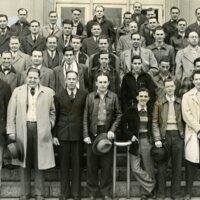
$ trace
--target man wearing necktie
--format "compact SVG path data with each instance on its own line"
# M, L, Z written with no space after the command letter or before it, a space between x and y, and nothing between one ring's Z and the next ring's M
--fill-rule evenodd
M28 69L27 74L26 84L23 85L15 89L12 96L8 106L7 129L7 133L10 140L17 140L22 144L23 148L24 160L13 159L12 164L20 166L21 175L21 193L20 200L26 200L30 198L31 192L31 173L32 165L34 166L35 178L35 192L36 200L44 200L44 180L43 171L47 169L51 168L55 166L55 160L54 155L52 134L51 131L54 126L56 114L54 102L54 91L51 89L40 85L40 70L32 67Z
M75 200L79 200L81 196L80 190L81 180L81 163L83 150L82 149L83 142L82 135L82 128L83 114L86 96L86 92L76 87L78 80L78 74L73 71L67 71L66 74L66 88L63 88L61 92L57 93L55 97L56 113L56 122L53 136L54 134L53 142L54 140L54 145L58 146L60 162L61 174L61 195L59 200L65 200L71 197ZM70 165L72 169L72 177L70 180Z
M161 148L164 144L168 151L168 158L158 163L158 180L157 178L158 186L158 191L157 193L159 200L164 200L166 193L165 194L166 188L166 178L168 162L171 157L172 169L171 192L171 198L174 200L178 200L182 199L181 194L181 175L182 159L184 147L184 126L182 118L181 109L181 100L175 96L175 91L176 87L173 79L166 79L164 82L164 86L165 96L164 96L156 101L155 104L153 113L152 128L153 137L155 144L156 148Z

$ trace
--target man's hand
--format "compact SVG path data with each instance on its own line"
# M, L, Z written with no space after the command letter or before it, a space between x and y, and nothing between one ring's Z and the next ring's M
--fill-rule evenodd
M87 144L91 144L92 143L90 137L86 137L86 139L85 137L83 141Z
M15 135L16 134L9 134L8 137L11 141L15 141L16 140Z
M162 142L161 141L157 141L156 140L155 145L157 148L161 148L162 146Z
M115 134L111 131L108 131L107 136L109 140L113 140L115 138Z
M59 146L60 144L58 138L54 137L53 139L53 143L55 146Z
M132 142L138 141L137 137L135 136L134 135L131 139Z

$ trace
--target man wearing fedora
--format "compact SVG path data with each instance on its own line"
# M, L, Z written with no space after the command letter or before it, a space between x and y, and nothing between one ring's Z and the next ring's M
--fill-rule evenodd
M80 199L81 174L81 164L82 152L83 138L82 134L83 128L83 116L84 108L86 97L86 92L82 90L77 88L78 76L77 72L73 71L67 71L66 74L66 88L56 94L55 98L56 112L56 122L54 130L54 144L59 147L59 151L61 174L61 193L60 200L65 200L70 197L70 193L74 200ZM70 162L71 164L72 171L71 188L70 186Z
M22 144L24 157L23 159L13 159L12 164L20 166L21 172L21 193L20 200L26 200L30 198L31 191L31 167L33 163L35 175L35 190L36 200L44 200L44 182L43 171L47 169L51 168L55 166L54 152L53 147L53 141L52 137L51 130L54 126L55 120L55 114L56 116L54 101L54 91L47 87L42 86L40 83L40 70L30 67L27 72L27 83L15 89L12 95L8 106L7 119L7 133L10 140L13 140Z
M154 189L156 183L155 179L154 166L153 160L150 155L150 153L152 146L150 142L152 131L152 114L151 110L147 104L150 98L149 96L149 92L146 88L142 88L138 90L137 98L136 96L138 102L136 106L129 107L127 111L123 114L122 118L121 129L122 133L127 139L133 141L130 148L130 152L131 168L136 178L141 185L143 189L141 193L141 200L147 200L148 197L155 198ZM143 167L141 166L143 162Z
M104 200L108 200L111 199L110 195L110 191L112 187L112 152L110 146L109 140L113 140L121 119L121 112L117 96L116 94L108 90L109 82L108 75L104 73L99 73L96 78L96 82L97 90L91 93L87 97L84 111L83 128L83 133L84 141L87 147L87 185L89 190L90 200L95 199L95 196L100 187L100 190L102 192ZM98 168L100 162L101 172L100 186L99 186ZM104 137L106 133L106 138Z
M153 136L156 148L160 148L164 145L169 151L169 157L171 157L172 166L171 197L174 200L178 200L182 199L181 196L181 187L180 189L181 181L181 172L183 151L184 145L183 146L184 132L184 127L182 119L181 110L181 100L175 96L175 91L176 87L173 79L166 79L164 82L164 87L165 95L156 101L154 107L152 124ZM158 163L158 191L157 195L159 200L165 200L166 182L166 178L168 162L168 159L166 159Z

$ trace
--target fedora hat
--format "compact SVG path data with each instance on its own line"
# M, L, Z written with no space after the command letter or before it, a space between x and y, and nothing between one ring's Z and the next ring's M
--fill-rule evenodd
M107 133L102 133L98 135L95 139L92 146L92 151L93 149L94 154L98 155L102 155L108 153L112 147L112 143L107 137Z
M164 145L160 148L158 148L154 146L151 148L151 155L154 161L160 163L164 162L162 161L167 161L168 159L169 154L168 151L167 147Z
M19 159L21 161L25 160L24 159L24 154L23 147L22 143L18 140L16 141L11 143L7 145L7 148L12 159Z

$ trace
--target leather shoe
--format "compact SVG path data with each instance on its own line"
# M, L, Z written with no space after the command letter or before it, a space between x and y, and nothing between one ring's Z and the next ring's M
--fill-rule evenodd
M113 199L109 196L105 195L103 199L106 200L111 200Z
M45 198L41 195L37 195L36 198L36 200L45 200Z

